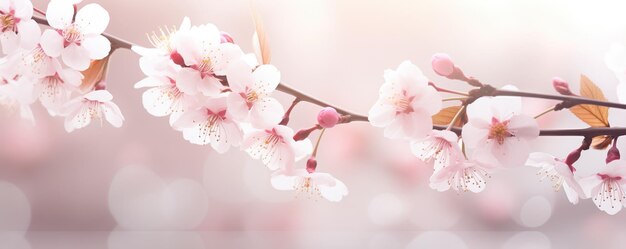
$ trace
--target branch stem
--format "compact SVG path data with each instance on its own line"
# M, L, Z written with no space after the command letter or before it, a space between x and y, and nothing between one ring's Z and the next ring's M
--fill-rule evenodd
M130 42L107 33L102 33L102 35L108 39L111 43L111 49L110 53L113 53L116 49L120 48L127 49L131 49L131 47L136 44L134 44ZM31 17L38 23L44 25L50 26L47 21L48 20L44 17L35 16Z

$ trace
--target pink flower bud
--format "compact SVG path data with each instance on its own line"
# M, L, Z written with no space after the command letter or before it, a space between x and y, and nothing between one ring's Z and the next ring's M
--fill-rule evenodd
M569 154L566 159L564 163L571 167L572 167L575 162L580 158L582 149L579 148Z
M314 130L321 129L321 126L317 125L307 129L303 129L299 131L294 135L293 139L296 141L300 141L306 139Z
M439 75L442 76L447 77L451 76L454 72L455 71L455 67L454 63L449 56L449 55L443 53L439 53L432 56L431 62L433 70Z
M614 140L613 146L609 149L607 153L606 162L607 164L612 161L621 159L620 158L620 153L618 148L617 147L617 140Z
M552 81L554 89L559 93L563 95L573 96L574 94L570 91L568 83L564 80L558 77L554 77Z
M317 162L315 158L316 157L312 157L308 159L306 165L306 169L308 173L314 173L316 169L317 163Z
M234 41L231 35L226 32L222 31L220 32L221 34L221 43L230 43L234 44Z
M333 127L340 121L341 117L340 115L334 108L330 107L324 107L319 113L317 119L319 125L324 128L331 128Z
M184 59L183 58L181 54L176 51L172 51L170 55L170 58L174 63L183 67L185 67Z

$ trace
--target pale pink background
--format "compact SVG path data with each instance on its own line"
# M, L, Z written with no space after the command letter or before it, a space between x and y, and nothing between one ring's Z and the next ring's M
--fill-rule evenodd
M349 124L328 131L319 152L319 170L331 172L347 184L351 193L339 204L295 198L293 193L274 191L269 184L269 173L260 162L250 161L242 151L234 150L224 155L215 154L210 148L190 144L168 125L167 119L150 116L141 105L142 90L133 89L133 84L143 77L138 67L138 55L123 49L111 58L108 86L126 118L124 126L118 129L99 124L68 134L63 130L63 119L49 117L40 106L34 107L38 126L33 128L5 117L0 124L0 180L14 183L27 197L31 207L30 232L26 236L33 248L45 248L51 244L82 245L70 235L47 234L46 231L106 231L85 237L106 248L108 232L118 225L109 210L109 187L117 171L132 164L148 168L164 179L187 178L204 185L208 196L207 216L196 230L219 231L297 231L261 234L257 236L233 234L203 234L204 245L249 245L255 241L256 245L304 246L310 244L341 247L363 247L420 248L420 234L427 230L452 231L423 237L424 243L447 241L438 237L459 239L470 248L488 245L495 247L506 246L518 230L539 230L518 240L556 247L615 247L624 242L626 211L610 217L596 209L589 199L573 207L562 192L554 192L547 182L538 182L534 168L518 168L493 174L483 194L438 193L427 186L430 170L412 156L406 142L384 140L381 130L364 123ZM284 0L280 1L256 1L271 43L274 64L281 70L283 81L307 93L364 115L376 99L383 71L408 59L420 67L431 80L459 90L467 89L461 84L437 77L429 68L430 56L437 52L447 52L468 73L496 86L514 84L523 90L552 93L550 79L559 76L569 81L577 90L579 74L586 74L604 89L608 98L615 100L616 79L604 64L603 57L612 42L626 42L626 4L620 0L601 4L588 1L379 1ZM194 24L210 22L230 33L244 50L251 51L252 21L248 1L182 0L177 1L153 0L84 0L99 3L110 12L111 20L107 32L141 45L148 45L145 34L165 25L178 25L184 16L189 16ZM535 149L563 156L577 146L579 138L540 138L535 144ZM297 107L291 125L295 129L311 126L318 107L303 103ZM585 127L583 123L565 111L540 120L544 127ZM585 152L578 166L581 174L604 162L604 152ZM549 106L550 102L529 100L525 110L534 115ZM624 112L611 112L612 124L625 124ZM286 106L292 98L277 92L278 97ZM45 9L46 1L34 1L37 7ZM57 235L70 241L54 240Z

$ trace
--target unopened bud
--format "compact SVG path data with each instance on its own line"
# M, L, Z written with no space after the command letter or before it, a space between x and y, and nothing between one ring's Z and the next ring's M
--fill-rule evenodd
M566 164L571 167L580 157L581 155L581 151L583 151L579 148L570 153L567 157L565 161L565 165Z
M184 59L183 58L181 54L176 51L172 51L170 55L170 59L176 64L180 66L185 67Z
M234 41L231 35L226 32L222 31L220 32L221 36L221 43L230 43L234 44Z
M431 64L433 69L438 75L442 76L447 77L451 76L454 72L455 71L455 67L454 63L451 59L448 54L442 53L437 53L432 56L431 60Z
M315 158L316 157L312 157L308 159L306 165L306 169L308 173L314 173L316 169L317 163L317 162Z
M330 107L326 107L321 110L318 115L317 118L318 123L321 127L326 128L331 128L335 126L340 120L341 119L340 115L334 108Z
M609 149L607 153L606 162L607 164L612 161L621 159L620 158L620 153L618 148L617 147L617 140L614 140L613 146Z
M303 129L299 131L294 135L293 139L296 141L300 141L306 139L314 130L321 129L321 126L317 125L307 129Z
M563 95L572 96L574 95L569 88L569 84L564 80L558 77L554 77L552 81L554 89L559 93Z

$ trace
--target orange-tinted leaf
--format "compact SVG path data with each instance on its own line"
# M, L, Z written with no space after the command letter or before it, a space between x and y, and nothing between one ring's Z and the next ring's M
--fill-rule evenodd
M593 137L591 145L594 149L602 150L607 148L612 144L612 140L613 138L609 136L604 135L602 136Z
M105 75L108 67L109 57L108 56L100 60L96 60L92 61L88 69L81 72L84 78L80 86L81 90L86 91L94 88L96 84L102 80Z
M449 125L452 120L457 113L458 113L461 108L461 106L452 106L444 108L440 111L440 112L432 116L434 126L435 125L441 125L445 126ZM461 127L463 124L463 118L458 118L453 126L457 127Z
M255 53L260 61L261 59L261 64L269 64L271 59L271 52L269 46L268 39L267 39L262 20L257 10L253 3L252 10L253 19L255 27L255 32L253 36L253 44Z
M608 114L608 107L594 105L584 104L580 104L582 105L577 105L570 108L570 111L579 118L579 119L593 127L609 127ZM596 100L607 101L601 89L593 83L590 79L583 75L581 75L580 86L580 96Z

